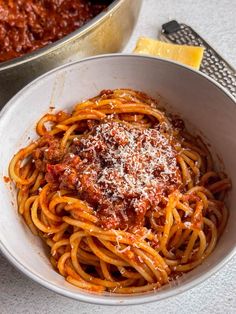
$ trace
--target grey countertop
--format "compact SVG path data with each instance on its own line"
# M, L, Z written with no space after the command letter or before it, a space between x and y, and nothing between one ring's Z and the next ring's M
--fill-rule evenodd
M198 286L178 296L155 303L145 305L126 307L109 307L92 305L78 302L58 295L46 289L31 281L10 265L3 256L0 255L0 314L23 313L46 313L50 314L69 313L77 313L81 314L86 313L101 313L105 314L112 313L166 313L179 313L183 314L188 313L219 313L236 314L236 256L223 268L215 275ZM131 52L135 45L137 38L142 35L156 38L162 24L174 18L181 22L191 25L197 31L214 47L236 68L236 0L197 0L193 1L189 0L143 0L144 4L142 10L138 23L132 37L124 52Z

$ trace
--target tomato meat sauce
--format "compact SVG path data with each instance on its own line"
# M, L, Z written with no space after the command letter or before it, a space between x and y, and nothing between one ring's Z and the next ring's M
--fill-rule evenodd
M99 225L105 229L113 229L132 230L145 226L145 217L148 211L160 210L166 206L166 201L169 193L180 187L181 177L176 158L177 153L170 141L158 130L158 125L154 128L142 129L123 123L108 120L102 123L95 122L90 124L88 133L75 138L66 149L61 148L60 139L50 135L42 138L41 143L34 153L34 161L37 168L45 173L45 180L59 190L65 189L86 202L94 209L99 221Z
M107 7L112 1L96 0L91 1L81 0L0 0L0 62L6 61L23 55L45 46L63 37L84 25L86 23Z

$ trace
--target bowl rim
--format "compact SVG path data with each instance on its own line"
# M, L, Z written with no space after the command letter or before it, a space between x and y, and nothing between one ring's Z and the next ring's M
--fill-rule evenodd
M105 20L108 16L112 14L123 4L125 0L113 0L107 7L107 8L94 17L86 23L84 25L63 37L55 41L33 51L25 54L19 57L0 62L0 72L9 69L16 67L42 57L47 54L50 53L67 44L72 40L77 39L81 37L85 34L88 33L95 28Z
M15 258L14 253L10 252L0 239L0 252L6 257L8 261L30 279L38 283L44 287L61 295L83 302L100 305L136 305L159 301L177 295L190 289L201 283L213 275L229 261L236 253L236 245L213 267L203 274L192 280L191 281L180 286L177 286L170 290L163 290L163 293L156 291L156 293L148 294L128 295L111 295L111 296L92 294L84 295L86 294L81 294L79 288L77 292L71 292L61 287L55 285L46 279L43 278L39 275L34 273L29 269L19 260ZM22 89L12 98L7 103L0 112L0 125L3 118L8 112L14 104L16 100L33 87L37 85L43 79L58 72L68 69L76 65L76 64L88 62L92 60L111 58L126 58L149 59L160 62L172 64L172 66L179 68L183 68L193 74L201 77L209 82L220 90L228 98L236 105L236 99L225 88L202 72L198 71L174 61L146 55L140 55L125 53L116 53L114 54L105 54L86 58L73 62L65 64L43 74L28 84Z

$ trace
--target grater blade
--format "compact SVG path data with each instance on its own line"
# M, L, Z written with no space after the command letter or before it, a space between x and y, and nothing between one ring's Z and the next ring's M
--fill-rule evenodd
M162 25L161 38L162 40L178 44L184 45L201 46L205 48L203 59L201 64L200 71L206 74L215 80L228 90L236 98L236 72L234 68L218 53L199 35L189 26L185 24L179 23L174 20L169 22Z

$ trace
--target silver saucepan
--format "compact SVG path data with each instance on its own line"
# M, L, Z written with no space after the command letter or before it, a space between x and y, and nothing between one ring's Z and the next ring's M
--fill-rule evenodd
M115 0L108 8L82 27L63 38L45 47L23 56L6 62L0 63L0 108L20 89L29 82L38 76L58 66L68 62L75 61L83 57L110 52L116 52L121 50L127 42L136 23L141 6L142 0Z

